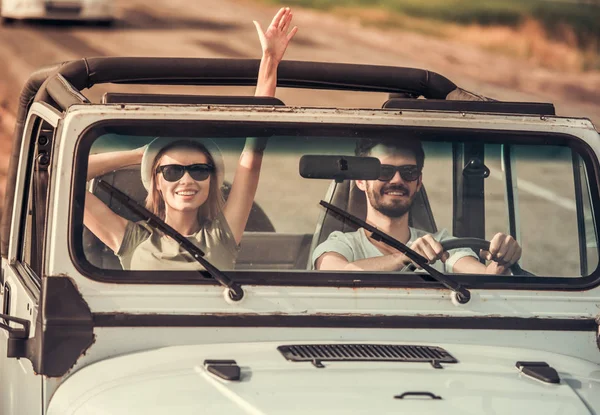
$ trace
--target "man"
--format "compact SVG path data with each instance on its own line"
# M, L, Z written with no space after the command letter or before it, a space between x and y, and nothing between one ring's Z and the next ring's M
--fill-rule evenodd
M491 262L487 265L482 264L475 253L469 249L457 249L445 252L439 242L452 238L445 229L432 235L424 231L409 227L408 214L416 194L422 187L422 170L424 163L424 152L419 141L382 142L368 139L364 139L357 142L356 155L377 157L382 164L380 180L356 180L355 185L365 193L368 201L366 221L408 246L426 258L433 267L444 272L490 274L508 274L510 266L518 261L521 255L521 248L516 240L508 235L499 232L491 239L489 251L481 252L481 257ZM350 233L333 232L326 241L319 245L313 253L312 260L316 269L330 270L398 271L412 263L404 254L389 246L370 237L370 233L361 229Z

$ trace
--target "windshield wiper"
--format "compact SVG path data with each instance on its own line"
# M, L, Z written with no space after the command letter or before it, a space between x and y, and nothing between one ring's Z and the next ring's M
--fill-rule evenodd
M401 242L384 232L369 224L357 217L331 204L321 200L320 205L337 215L351 222L358 227L361 227L370 232L372 238L394 248L403 253L410 259L428 273L432 277L449 289L455 294L457 300L460 304L464 304L470 301L471 296L470 291L456 281L432 267L428 264L428 260Z
M229 295L232 300L237 301L241 300L244 294L242 287L237 283L233 281L217 268L204 258L205 253L177 231L151 212L121 191L103 180L99 179L97 182L99 187L108 192L130 210L145 219L149 225L159 230L179 243L181 247L191 255L193 259L203 266L208 273L218 282L229 289Z

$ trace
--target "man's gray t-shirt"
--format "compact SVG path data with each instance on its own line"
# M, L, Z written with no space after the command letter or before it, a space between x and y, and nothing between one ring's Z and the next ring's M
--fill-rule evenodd
M355 232L344 233L339 231L332 232L326 241L317 246L312 255L312 266L316 269L315 262L320 256L327 252L332 252L340 254L350 262L385 255L368 239L363 228ZM444 264L439 260L430 265L439 271L447 273L452 273L454 264L460 259L466 256L470 256L479 259L473 250L466 248L461 248L448 251L450 255L449 259ZM410 239L406 244L409 248L415 240L428 234L428 232L410 227ZM431 235L439 242L456 238L450 235L445 228Z

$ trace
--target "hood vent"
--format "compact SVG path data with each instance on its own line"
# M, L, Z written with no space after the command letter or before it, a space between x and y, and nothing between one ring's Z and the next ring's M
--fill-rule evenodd
M441 363L457 363L458 361L444 349L439 347L407 345L358 344L306 344L304 345L287 345L279 346L278 349L287 360L297 362L311 362L317 367L323 368L322 361L379 361L402 362L424 362L431 363L433 367L442 369Z

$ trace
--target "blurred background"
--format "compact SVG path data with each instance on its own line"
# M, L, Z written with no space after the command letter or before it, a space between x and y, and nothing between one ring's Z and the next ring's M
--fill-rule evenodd
M27 0L2 0L2 26L0 30L0 188L3 193L14 120L20 91L29 74L40 67L57 62L91 56L144 56L260 58L260 47L252 20L258 20L266 28L277 9L283 5L292 7L299 32L288 49L286 59L376 64L415 67L438 72L464 88L499 100L553 102L559 115L585 117L600 126L600 0L221 0ZM280 89L276 95L289 105L346 106L380 106L386 97L375 94L288 90ZM38 2L37 19L26 19L27 11L17 10L17 5ZM124 88L109 86L83 92L93 100L98 100L105 91ZM202 93L230 93L228 88L203 88ZM160 90L194 93L194 89L160 87ZM237 94L253 94L253 88L237 88ZM152 87L137 87L142 92L157 91Z

